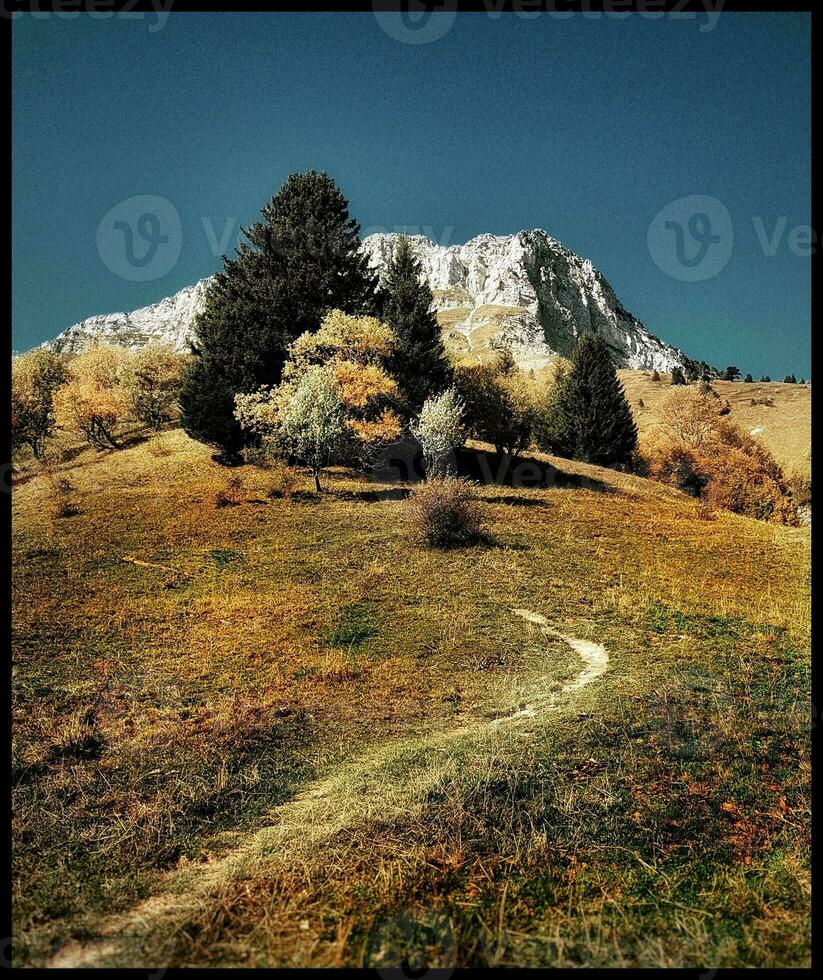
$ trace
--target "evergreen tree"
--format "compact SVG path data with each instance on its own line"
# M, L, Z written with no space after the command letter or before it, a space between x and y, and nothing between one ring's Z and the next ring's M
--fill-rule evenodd
M744 383L751 383L753 382L753 378L751 373L747 373L745 377L744 378Z
M784 383L796 384L796 378L793 373L784 377Z
M407 412L413 414L418 413L426 399L438 395L450 385L451 369L443 344L440 328L433 310L433 296L408 238L403 235L399 240L386 270L379 297L381 318L393 328L397 339L395 351L390 368L405 397Z
M671 376L671 385L686 385L686 379L683 370L679 367L675 366L672 371Z
M651 380L654 382L660 382L661 378L659 373L656 369L652 371Z
M735 381L739 379L741 373L738 367L731 365L726 367L725 371L723 373L722 379L728 381Z
M767 383L771 382L771 379L769 375L762 375L759 382L763 382Z
M573 348L570 370L557 384L550 408L550 417L545 436L547 443L542 448L560 455L602 465L627 462L637 442L637 431L628 402L612 361L608 347L601 336L582 336Z
M245 237L233 259L223 258L223 268L209 288L204 310L195 320L192 362L185 378L180 397L184 428L191 437L218 447L226 458L234 456L248 439L234 417L234 395L279 383L289 343L305 331L316 332L324 315L334 307L355 315L374 312L376 282L365 255L360 252L359 224L348 213L348 202L328 174L311 171L290 176L261 212L263 220L242 231Z

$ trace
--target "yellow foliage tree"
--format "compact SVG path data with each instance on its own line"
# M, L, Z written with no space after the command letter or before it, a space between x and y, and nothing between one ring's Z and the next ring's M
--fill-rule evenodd
M301 334L291 345L281 384L275 388L237 395L235 416L242 427L257 434L280 454L299 460L312 469L318 490L320 470L335 463L367 461L374 448L400 438L403 426L394 406L398 385L388 372L387 363L394 349L394 335L389 327L373 317L354 317L335 310L327 315L317 332Z
M360 443L367 447L391 442L402 435L402 422L394 407L398 389L397 381L389 374L388 363L395 349L395 337L390 327L374 317L356 317L334 309L326 316L317 332L303 334L292 343L284 370L284 378L287 382L313 365L327 366L333 373L338 385L346 422Z
M122 448L115 435L116 426L126 418L129 407L128 393L123 381L124 352L114 347L101 345L92 348L70 361L68 367L69 381L55 394L55 415L59 426L82 433L89 443L100 448Z

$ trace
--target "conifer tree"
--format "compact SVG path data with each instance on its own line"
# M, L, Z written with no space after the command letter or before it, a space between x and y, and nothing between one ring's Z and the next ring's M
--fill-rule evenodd
M685 385L687 382L683 370L677 366L673 368L671 375L671 385Z
M291 175L262 211L262 219L243 231L245 238L234 259L223 257L223 268L209 287L204 311L195 319L192 362L185 378L180 398L184 428L191 437L218 447L225 457L233 457L248 439L234 417L234 395L279 383L288 346L300 333L316 331L325 314L334 307L352 314L373 313L376 282L365 255L360 251L359 225L348 213L348 203L334 181L326 173L310 172Z
M550 420L542 448L563 456L601 465L627 462L636 445L637 431L630 408L605 341L599 336L583 336L577 342L572 353L570 371L558 382L550 408Z
M398 242L386 270L380 293L380 317L393 329L397 339L395 352L390 368L404 395L408 414L418 413L426 399L442 393L451 382L451 369L443 343L440 328L433 310L433 296L408 237L402 236Z

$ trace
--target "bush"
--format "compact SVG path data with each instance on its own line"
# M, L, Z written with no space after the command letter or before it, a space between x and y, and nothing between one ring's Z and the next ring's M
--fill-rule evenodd
M412 529L416 538L431 547L442 548L461 546L477 542L482 538L484 522L481 506L469 482L451 477L435 477L416 487L408 499L408 508Z
M699 497L709 480L709 476L701 464L700 458L696 450L678 441L659 442L646 457L646 473L652 479L672 486L692 496Z
M66 478L54 478L52 482L52 513L55 518L66 518L74 516L80 513L76 489Z
M214 497L214 506L219 509L230 506L235 506L240 503L244 486L242 478L235 476L230 479L225 488L217 491Z
M298 488L300 481L298 474L290 467L283 465L278 467L274 470L273 477L267 492L267 496L271 499L279 499L283 498L290 501Z

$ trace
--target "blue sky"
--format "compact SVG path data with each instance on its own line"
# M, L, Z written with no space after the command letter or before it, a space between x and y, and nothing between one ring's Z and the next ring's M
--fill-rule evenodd
M709 362L774 375L810 372L810 257L805 227L810 224L810 22L807 14L719 14L670 18L459 14L446 32L433 20L428 43L403 43L403 22L380 22L373 13L290 15L145 14L134 17L20 16L13 25L13 346L25 350L85 316L145 306L209 274L290 171L325 168L340 183L364 231L407 229L451 245L478 235L540 226L601 269L625 305L662 338ZM169 260L130 275L105 251L114 221L141 196L165 198L162 225L142 227L145 240L172 227ZM676 223L686 232L685 265L674 264ZM690 280L705 231L709 257ZM693 227L689 200L702 198Z

